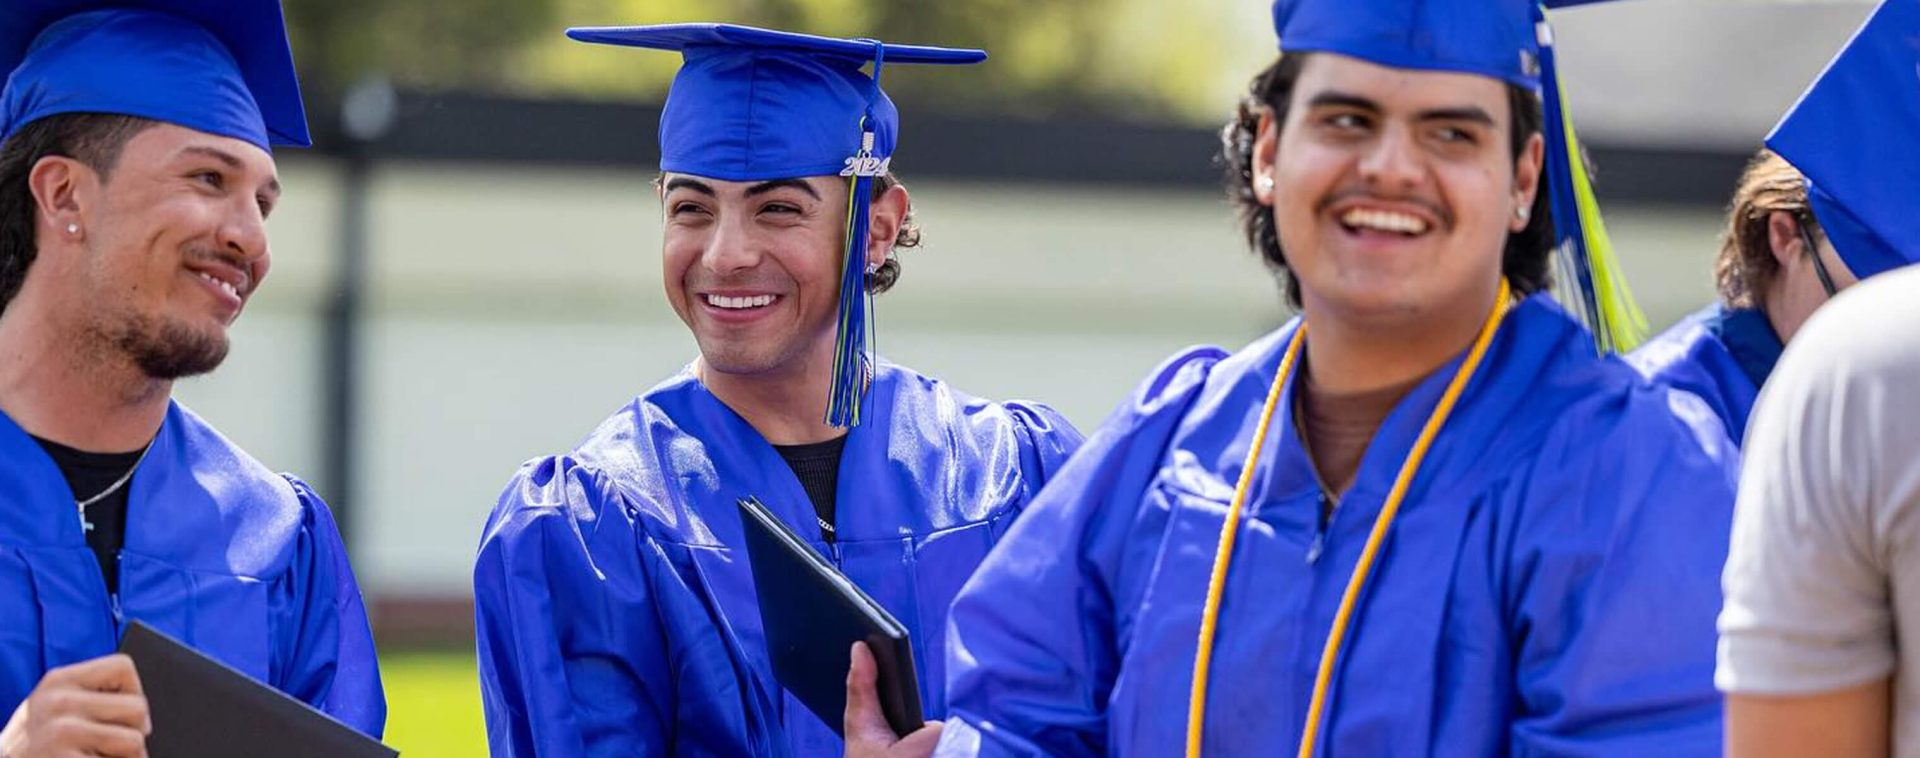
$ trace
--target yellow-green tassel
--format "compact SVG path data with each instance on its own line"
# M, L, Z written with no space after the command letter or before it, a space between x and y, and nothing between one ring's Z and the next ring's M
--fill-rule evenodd
M1644 338L1648 328L1645 316L1632 294L1627 280L1614 252L1580 151L1571 116L1563 111L1564 137L1569 147L1567 152L1584 242L1600 314L1600 323L1592 326L1604 349L1616 352L1626 352L1638 346Z

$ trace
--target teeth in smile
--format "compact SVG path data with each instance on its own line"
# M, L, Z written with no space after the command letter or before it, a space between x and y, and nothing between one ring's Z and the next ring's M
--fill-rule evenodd
M217 286L229 294L238 297L238 293L236 287L230 283L204 273L200 273L199 276L204 280Z
M1427 222L1416 216L1390 211L1357 208L1348 211L1341 216L1341 222L1350 227L1365 228L1411 235L1417 235L1425 232L1428 227Z
M773 295L762 295L746 297L732 297L709 294L706 299L711 306L727 309L742 309L762 307L769 305L777 298Z

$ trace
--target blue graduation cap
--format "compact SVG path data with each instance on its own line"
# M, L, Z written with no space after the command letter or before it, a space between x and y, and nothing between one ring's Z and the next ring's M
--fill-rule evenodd
M0 140L38 119L57 114L87 112L121 114L164 121L209 133L242 139L268 150L273 145L309 146L310 139L279 0L6 0L0 11L0 68L10 73L0 97Z
M1626 351L1639 342L1647 326L1613 254L1566 109L1556 70L1552 31L1546 20L1546 9L1601 2L1605 0L1547 0L1543 5L1529 0L1276 0L1271 11L1282 52L1333 52L1392 67L1459 72L1485 76L1532 89L1542 95L1547 159L1543 177L1551 205L1560 267L1572 274L1571 293L1601 350Z
M1915 91L1920 70L1920 5L1908 0L1883 2L1769 135L1767 145L1807 177L1811 209L1843 262L1860 279L1920 261L1920 222L1912 208L1913 199L1920 194L1920 91Z
M673 24L644 26L573 28L566 35L578 41L682 52L685 60L669 91L659 126L661 170L730 181L755 181L827 175L848 177L851 203L844 254L834 378L826 420L836 426L856 426L871 373L865 259L872 181L886 172L898 140L898 112L878 83L883 65L892 63L971 64L986 59L984 51L890 44L872 40L850 40L724 24Z

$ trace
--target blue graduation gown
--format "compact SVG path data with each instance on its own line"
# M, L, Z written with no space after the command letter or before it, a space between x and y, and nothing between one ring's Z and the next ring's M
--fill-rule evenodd
M1335 672L1321 748L1329 755L1719 755L1720 701L1712 682L1720 566L1726 552L1735 474L1729 443L1711 421L1688 427L1666 409L1666 399L1614 358L1596 359L1588 333L1543 295L1513 308L1414 481L1374 569ZM1182 755L1200 617L1220 530L1265 397L1294 324L1232 356L1204 348L1177 356L1151 376L1047 487L961 592L952 610L948 639L949 719L939 755ZM1346 584L1400 465L1462 358L1458 357L1418 385L1387 417L1364 455L1355 483L1321 529L1322 496L1285 401L1276 413L1243 515L1214 646L1204 742L1207 755L1289 755L1298 743L1321 651Z
M1047 406L981 401L902 367L877 364L866 417L847 437L838 480L835 545L825 543L803 486L773 447L686 371L655 387L613 415L570 454L531 460L508 484L484 531L475 571L479 665L491 748L495 756L668 755L840 755L843 747L833 730L777 685L769 668L750 568L745 559L737 498L754 494L907 626L914 644L922 704L929 719L945 714L942 631L951 598L992 546L1082 438Z
M85 541L74 498L56 463L11 419L0 413L0 718L13 712L48 669L113 653L128 621L137 619L374 737L382 734L386 708L366 613L338 531L326 504L300 480L269 471L180 404L173 403L131 483L117 597L108 594L98 560Z
M1627 361L1651 381L1685 391L1703 399L1723 424L1729 437L1737 444L1743 439L1748 417L1759 390L1783 351L1783 345L1764 313L1756 309L1730 309L1716 303L1689 315L1627 356Z

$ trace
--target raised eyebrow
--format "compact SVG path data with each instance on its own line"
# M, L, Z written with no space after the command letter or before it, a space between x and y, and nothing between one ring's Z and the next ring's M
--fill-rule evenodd
M810 183L802 179L793 178L766 181L750 186L744 193L750 197L760 195L783 188L797 188L816 200L820 200L821 196Z
M692 179L684 177L674 177L665 183L663 189L667 194L679 189L685 189L712 197L717 197L715 190L708 184Z
M1434 109L1421 112L1416 119L1423 121L1437 121L1470 122L1490 126L1496 125L1493 117L1484 109L1477 106L1462 106L1464 107Z

